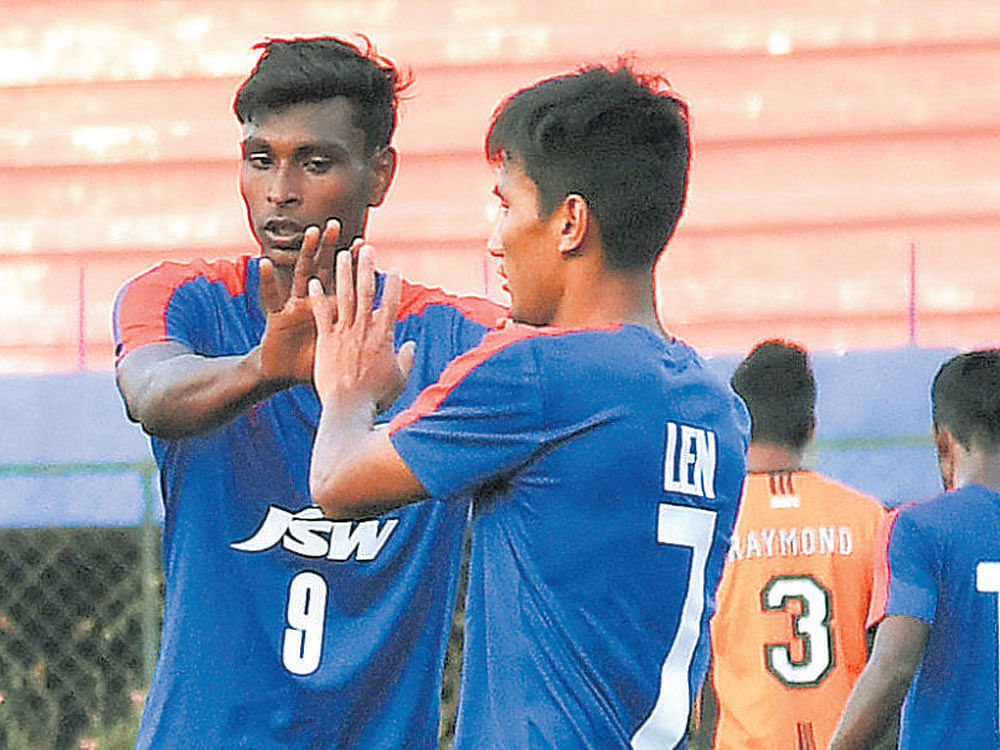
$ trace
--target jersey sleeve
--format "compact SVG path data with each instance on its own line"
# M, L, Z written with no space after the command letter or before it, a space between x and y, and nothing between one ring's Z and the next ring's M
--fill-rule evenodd
M542 442L540 375L533 348L525 342L497 348L488 335L482 344L454 360L446 367L438 381L422 391L413 405L396 416L389 425L390 437L396 450L432 496L446 498L461 494L489 478L513 472L529 458Z
M578 434L621 417L624 406L604 403L599 407L560 408L567 400L553 348L558 338L528 326L511 325L486 335L481 344L450 362L436 382L422 391L412 406L397 415L389 424L390 439L398 453L433 497L446 498L464 494L483 484L504 483L530 464L536 455Z
M885 615L907 615L929 623L933 621L938 599L937 572L935 545L924 529L907 512L900 512L889 530L887 555L888 563L888 596L885 608Z
M204 261L194 261L189 263L164 262L126 282L117 293L112 312L112 322L116 362L133 350L147 344L168 341L176 341L196 351L198 347L197 333L216 313L206 307L207 298L197 282L222 283L232 296L245 290L245 266L241 263L212 263Z
M485 298L474 295L459 295L444 291L439 287L431 287L403 279L395 332L395 344L397 348L407 340L416 340L425 334L434 338L437 345L450 354L449 359L479 344L485 332L496 327L506 314L505 308ZM384 285L384 276L380 276L378 298Z

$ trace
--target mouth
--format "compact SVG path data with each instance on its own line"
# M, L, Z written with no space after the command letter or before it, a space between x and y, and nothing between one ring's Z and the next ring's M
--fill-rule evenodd
M271 218L266 221L262 227L262 232L268 245L274 248L286 250L299 250L301 246L305 227L294 220L282 218Z

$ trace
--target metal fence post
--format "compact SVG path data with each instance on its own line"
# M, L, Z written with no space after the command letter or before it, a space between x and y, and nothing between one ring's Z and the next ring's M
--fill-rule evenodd
M144 467L141 472L142 488L144 505L141 530L142 597L143 601L141 629L145 685L151 682L158 650L159 632L159 610L161 605L159 591L159 566L157 558L157 543L159 532L159 527L155 520L154 511L155 496L153 484L156 467Z

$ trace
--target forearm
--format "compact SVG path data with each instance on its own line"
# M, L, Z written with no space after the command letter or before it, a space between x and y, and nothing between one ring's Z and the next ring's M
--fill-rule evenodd
M899 615L891 615L882 622L876 635L872 656L854 687L843 712L830 746L831 750L850 750L854 748L870 748L893 726L923 653L930 625L915 618Z
M345 397L340 399L321 399L323 407L313 449L310 476L310 485L313 501L322 508L327 517L337 519L353 519L374 516L427 497L426 491L394 449L386 429L373 427L375 404L371 398Z
M170 351L166 345L158 350L150 351L137 350L124 359L118 370L118 382L126 402L130 417L141 424L149 434L165 438L181 438L205 432L227 423L252 404L292 385L292 381L270 378L262 370L258 348L246 354L220 357L206 357L187 351Z
M830 746L830 750L861 750L872 747L894 724L909 685L909 680L897 670L893 672L886 671L878 673L866 670L859 679L845 708Z

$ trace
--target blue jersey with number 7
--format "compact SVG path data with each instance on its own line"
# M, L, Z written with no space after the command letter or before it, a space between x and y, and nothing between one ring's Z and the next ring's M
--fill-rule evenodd
M638 325L628 324L599 329L573 330L512 325L487 335L479 346L451 363L438 381L390 423L391 438L398 452L433 496L453 502L475 498L463 673L455 748L668 748L683 746L691 702L704 674L708 651L707 624L740 497L749 420L742 402L706 369L692 348Z

